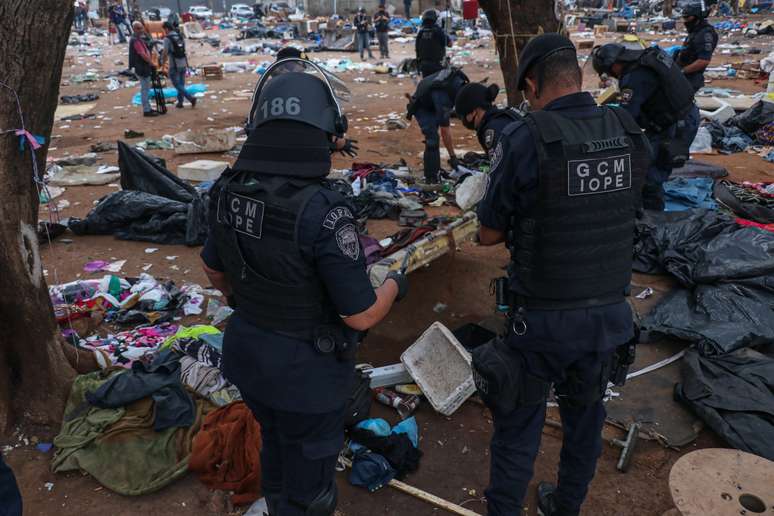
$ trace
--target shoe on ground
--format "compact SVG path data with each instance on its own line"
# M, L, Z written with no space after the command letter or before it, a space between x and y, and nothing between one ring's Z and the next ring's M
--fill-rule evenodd
M197 99L196 98L192 98L191 103L192 108L195 108L197 103Z
M149 112L144 112L143 115L145 117L155 117L159 115L160 114L156 111L147 111Z
M178 108L182 108L184 107L182 102L178 103L176 103L175 107Z
M537 488L537 511L540 516L559 516L555 495L556 485L548 482L540 482Z

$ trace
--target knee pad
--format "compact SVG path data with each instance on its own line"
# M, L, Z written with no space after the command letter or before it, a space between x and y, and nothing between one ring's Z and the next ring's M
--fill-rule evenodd
M337 503L337 488L334 480L330 485L313 500L306 508L306 516L330 516L334 514Z

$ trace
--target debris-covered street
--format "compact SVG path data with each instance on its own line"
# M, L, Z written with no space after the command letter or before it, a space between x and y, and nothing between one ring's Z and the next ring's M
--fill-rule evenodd
M23 497L25 515L263 515L251 506L261 495L257 478L238 479L238 463L253 454L252 474L260 474L256 448L235 451L221 441L204 451L197 435L206 416L239 399L239 390L221 374L222 332L234 312L203 270L200 255L207 233L206 205L213 182L240 155L254 88L280 48L293 46L340 79L351 95L341 106L350 122L346 137L357 141L357 156L333 153L331 175L356 210L359 239L374 287L403 265L408 271L409 293L365 338L356 360L372 369L396 364L404 379L379 386L421 383L401 365L403 353L437 321L453 332L472 322L495 332L505 328L505 317L496 311L491 281L503 275L510 258L507 248L477 243L476 207L489 183L490 162L474 133L452 117L451 135L462 166L435 185L425 185L423 171L424 136L416 118L406 120L407 99L421 78L411 69L418 21L401 19L402 7L390 3L389 58L380 59L375 37L370 60L360 60L350 27L334 29L335 19L282 9L266 13L260 25L216 14L204 23L183 21L189 72L185 81L197 104L175 107L175 88L167 95L166 114L144 118L138 80L129 69L128 44L113 41L106 18L93 19L81 34L73 30L66 53L39 208L41 261L59 328L72 353L67 356L78 373L61 427L20 427L3 442L3 457L13 470ZM698 449L735 448L768 459L761 467L774 481L774 285L774 78L774 17L770 3L735 16L721 4L708 20L720 37L696 100L703 120L685 166L675 170L664 185L666 212L647 214L636 222L634 269L628 300L643 331L627 384L607 389L603 450L581 514L597 516L681 514L669 474L678 459ZM484 492L489 482L492 414L478 397L468 368L460 382L440 360L455 354L469 361L474 338L457 332L450 345L420 364L431 378L465 384L460 407L445 416L420 392L418 407L400 408L416 418L418 467L407 467L400 481L478 514L488 513ZM583 73L583 89L602 99L606 94L590 61L593 47L623 41L666 49L682 45L686 33L677 8L671 20L641 1L620 11L585 8L564 1L561 11ZM482 9L474 24L454 10L449 62L475 81L501 86L495 103L505 105L508 97L493 34ZM350 483L350 472L339 463L337 516L445 514L438 506L389 486L370 490ZM537 514L535 489L540 480L555 480L562 440L559 410L552 396L526 504L527 515ZM133 398L120 386L96 402L93 390L167 357L172 354L177 381ZM374 399L369 414L393 426L404 420L396 409ZM220 467L230 468L232 485L213 481ZM448 154L441 144L442 168L449 172ZM769 498L763 511L751 511L774 514L774 498ZM631 451L624 473L616 466ZM161 21L147 24L160 31Z

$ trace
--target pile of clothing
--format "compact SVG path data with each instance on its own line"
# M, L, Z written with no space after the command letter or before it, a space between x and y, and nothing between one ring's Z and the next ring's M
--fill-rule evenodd
M707 122L703 125L709 132L712 138L712 147L717 149L722 153L727 154L746 151L750 146L769 146L774 145L774 103L761 100L744 112L735 116L722 124L716 121Z

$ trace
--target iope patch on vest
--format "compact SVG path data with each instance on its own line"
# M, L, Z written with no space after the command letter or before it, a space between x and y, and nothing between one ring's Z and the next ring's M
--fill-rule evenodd
M260 239L262 235L262 227L265 209L265 203L246 196L236 194L228 192L225 197L225 203L224 212L221 213L222 203L218 203L218 209L217 218L218 222L226 225L238 232L254 238Z
M589 195L612 192L631 188L631 154L627 154L603 158L578 160L568 160L568 178L567 187L569 196Z
M344 255L355 261L359 258L360 246L356 229L354 224L347 224L340 228L336 233L336 239L338 247Z
M329 211L323 221L323 227L328 229L333 230L336 225L340 220L345 219L354 219L352 212L348 208L344 207L336 207Z

